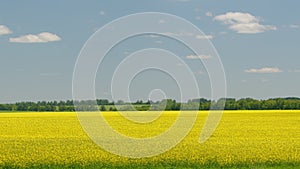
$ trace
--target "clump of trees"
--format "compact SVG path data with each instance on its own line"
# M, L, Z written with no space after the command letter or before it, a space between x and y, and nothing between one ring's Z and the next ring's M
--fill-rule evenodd
M283 110L300 109L300 98L292 97L286 98L275 98L264 100L258 100L251 98L243 98L238 100L234 98L222 98L216 101L203 98L189 100L188 102L184 103L179 103L172 99L165 99L161 101L154 102L149 100L145 101L139 100L133 103L127 103L121 100L116 102L110 101L106 99L98 99L95 101L90 100L76 101L69 100L65 101L53 101L25 102L21 102L10 104L0 104L0 111L40 111L38 112L47 111L75 111L75 107L77 111L93 111L97 110L106 111L114 111L119 110L126 111L139 110L137 111L158 110L201 110L218 109L222 109L224 104L225 104L224 110Z
M61 101L59 102L55 101L45 102L47 101L31 102L19 102L12 104L0 104L0 110L5 111L40 111L38 112L45 111L74 111L74 108L73 101L69 100L65 101Z

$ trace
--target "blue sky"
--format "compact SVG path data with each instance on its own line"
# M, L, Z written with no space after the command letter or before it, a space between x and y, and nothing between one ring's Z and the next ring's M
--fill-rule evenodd
M284 1L275 0L247 1L227 0L221 1L213 0L209 1L193 0L165 0L141 1L137 0L117 1L56 1L10 1L6 0L1 2L0 11L0 103L30 100L34 101L41 100L63 100L72 98L72 77L75 63L81 49L90 36L98 29L113 20L126 15L141 12L160 12L173 14L183 18L194 24L206 34L208 39L212 42L218 52L223 64L227 79L228 97L234 97L238 98L245 97L261 98L295 96L300 97L300 47L300 13L299 9L300 1ZM193 62L201 57L188 55L181 46L162 37L156 38L139 37L133 42L128 41L127 44L121 44L107 56L107 70L113 71L109 67L120 62L114 55L120 55L125 52L134 52L137 47L133 45L159 47L176 51L187 64L191 66L197 79L203 86L203 97L209 97L208 80L203 67L193 67ZM168 81L171 78L163 75L154 75L158 72L147 73L135 80L132 87L134 99L147 97L146 91L151 91L151 86L157 88L157 81L161 81L160 89L172 90L168 96L176 98L176 86L170 86ZM111 98L108 82L111 77L110 73L104 72L96 81L96 92L98 98ZM132 27L136 25L128 25Z

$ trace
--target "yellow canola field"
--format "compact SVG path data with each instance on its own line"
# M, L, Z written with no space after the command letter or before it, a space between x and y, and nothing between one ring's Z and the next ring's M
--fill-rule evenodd
M213 161L223 164L261 163L272 162L280 163L289 162L300 163L300 111L283 111L276 110L272 111L225 111L218 127L209 140L202 144L198 142L200 133L207 116L207 112L203 111L199 112L197 120L193 128L186 138L178 145L169 151L160 155L154 157L138 159L133 159L122 157L108 153L92 142L82 129L78 120L75 112L67 112L33 113L29 112L23 113L0 113L0 166L7 165L21 166L21 167L39 164L60 164L64 165L71 164L87 165L91 163L108 163L115 164L120 163L124 164L129 163L147 163L165 161L180 161L188 163L193 163L204 164ZM115 112L105 112L104 115L109 123L116 130L131 137L151 137L157 135L166 130L171 126L176 119L178 112L165 112L157 119L151 123L143 124L139 124L131 122Z

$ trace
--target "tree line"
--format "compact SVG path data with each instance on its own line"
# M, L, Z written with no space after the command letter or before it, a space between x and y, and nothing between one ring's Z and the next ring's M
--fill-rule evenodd
M135 102L131 103L127 103L121 100L116 102L105 99L97 99L96 102L91 100L77 101L68 100L66 101L50 101L28 102L21 102L6 104L0 104L0 111L38 111L36 112L52 111L56 112L61 111L75 111L75 107L77 111L93 111L97 110L106 111L115 111L119 110L124 111L129 111L137 110L141 111L152 110L199 110L222 109L225 104L224 110L289 110L296 109L300 110L300 98L294 97L289 97L287 98L274 98L263 100L259 100L251 98L244 98L240 99L230 98L223 98L216 101L209 100L204 98L196 99L192 99L185 103L180 103L175 100L171 99L166 99L159 101L154 102L149 100L147 101L139 100ZM94 103L96 103L96 107Z

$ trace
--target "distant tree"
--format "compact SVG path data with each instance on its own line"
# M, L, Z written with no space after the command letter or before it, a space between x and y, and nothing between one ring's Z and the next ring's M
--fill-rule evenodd
M236 110L237 108L236 99L232 98L226 98L225 107L226 110Z
M143 104L143 101L142 100L138 100L133 104Z
M97 99L97 105L109 105L109 100L105 99Z
M60 111L59 106L54 106L53 111L58 112Z
M106 111L106 107L103 105L101 105L100 110L101 111Z
M120 100L118 100L116 104L117 105L123 105L124 103L124 101Z
M113 106L112 105L109 109L109 111L117 111L117 109Z

